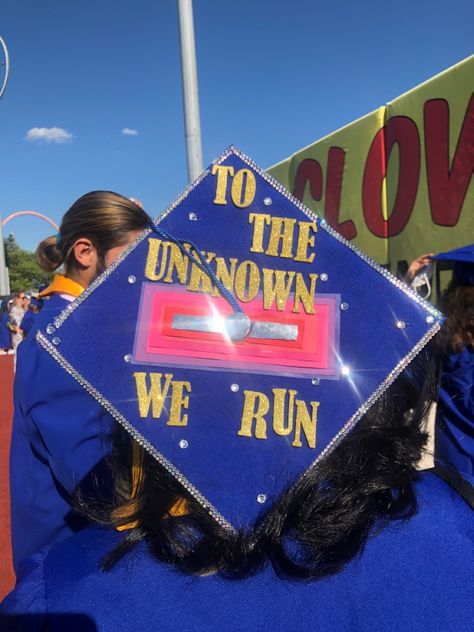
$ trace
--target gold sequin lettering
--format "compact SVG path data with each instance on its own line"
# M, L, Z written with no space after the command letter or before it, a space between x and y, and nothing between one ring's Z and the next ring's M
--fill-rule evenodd
M191 384L187 381L174 381L172 374L153 373L135 372L134 376L136 387L139 410L140 417L144 418L151 417L155 419L160 419L164 411L168 416L167 425L172 426L186 426L188 423L188 414L182 414L183 409L187 411L189 404L189 397L183 393L191 393ZM170 394L171 400L169 407L165 406L165 401Z
M150 373L149 376L150 387L147 386L147 374L144 372L135 372L134 375L136 386L140 417L145 418L149 416L150 405L153 418L160 418L163 411L164 402L168 394L173 376L172 374L165 374L165 381L163 386L162 381L163 375L160 373Z
M263 287L264 309L270 309L272 306L274 301L276 300L276 308L280 311L284 310L289 296L295 275L294 271L286 272L288 271L263 269Z
M296 276L293 313L299 313L300 309L300 303L302 304L304 309L307 314L315 314L314 306L316 287L316 281L319 275L315 273L309 273L310 287L308 288L303 276L299 272Z
M189 403L189 398L187 395L183 395L183 390L190 394L191 390L191 384L187 381L172 381L172 393L169 419L166 425L173 426L187 426L188 420L188 414L181 415L183 409L188 409Z
M214 204L223 205L227 204L226 198L228 175L233 176L234 174L234 168L230 166L220 165L214 165L212 168L212 176L217 174L216 195L214 200Z
M297 391L292 390L273 388L272 391L274 397L273 412L273 429L275 433L281 436L287 436L293 431L294 413L294 401ZM287 392L289 396L288 407L288 414L285 420L286 405L285 407Z
M201 292L211 294L212 292L212 284L211 280L208 275L199 268L194 264L193 264L191 268L191 274L187 290L193 292ZM209 252L204 255L206 259L207 263L209 263L216 257L215 253Z
M249 213L248 220L249 224L254 224L253 230L252 245L250 249L251 252L260 253L264 253L263 241L265 225L269 225L272 217L268 214Z
M268 246L266 253L269 256L288 258L292 258L293 256L292 252L293 244L294 230L297 219L289 218L272 217L270 235ZM281 243L281 250L278 249Z
M309 448L315 448L316 444L316 432L318 411L320 402L311 402L311 416L309 413L306 404L303 400L296 400L296 423L294 439L292 446L295 447L302 447L301 436L301 430L303 430Z
M317 227L315 222L306 222L302 221L298 223L299 230L295 260L296 261L306 263L310 263L314 260L315 256L314 252L308 255L308 247L314 248L315 242L315 235L310 235L310 231L316 233Z
M170 242L163 242L159 239L148 239L149 246L145 269L145 277L153 281L157 281L161 279L165 273L168 257ZM160 248L162 252L160 269L157 271L158 260L160 252Z
M238 268L235 277L234 291L238 299L243 302L248 302L254 300L257 295L260 285L260 272L258 266L252 261L248 260L241 263Z
M245 390L242 416L238 436L263 440L267 439L267 422L266 417L272 408L273 421L272 428L275 435L283 437L293 436L292 447L299 448L303 447L302 436L303 434L308 447L314 449L316 445L316 437L317 419L320 402L310 402L311 415L305 402L296 398L297 394L296 390L280 388L273 388L271 399L261 392Z
M180 250L176 244L172 243L170 245L170 251L167 269L167 273L163 280L165 283L174 283L173 273L175 269L180 284L186 284L186 282L188 271L189 259L186 255L182 254Z
M264 416L268 413L269 407L269 399L262 393L248 390L244 390L244 403L241 421L241 426L238 435L245 437L250 437L254 436L258 439L267 439L267 433L266 435L267 425Z
M231 191L231 195L234 205L240 208L246 208L252 203L255 197L256 189L256 180L253 172L245 168L237 172L232 182Z
M238 260L234 258L229 258L230 270L224 258L220 257L216 257L215 262L216 266L215 273L218 280L222 282L225 287L232 292L234 285L236 270L237 262ZM219 290L215 288L212 296L219 296L220 294Z

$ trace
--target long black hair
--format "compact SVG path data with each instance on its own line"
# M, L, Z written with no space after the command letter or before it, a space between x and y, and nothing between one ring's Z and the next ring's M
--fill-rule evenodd
M102 564L104 570L109 569L139 542L145 539L154 558L190 574L217 572L228 578L240 578L256 572L270 562L279 576L302 579L321 578L339 571L362 550L368 537L392 521L412 517L417 508L413 482L417 475L415 465L420 459L426 439L422 424L427 405L432 398L431 383L427 376L427 353L408 372L403 373L330 455L289 488L273 506L247 531L231 532L219 525L191 495L146 452L142 452L141 475L137 493L132 497L132 459L131 440L124 430L118 430L110 463L116 480L115 502L109 505L81 502L82 510L86 510L88 517L114 528L129 524L119 545L107 555ZM172 511L184 499L186 512Z

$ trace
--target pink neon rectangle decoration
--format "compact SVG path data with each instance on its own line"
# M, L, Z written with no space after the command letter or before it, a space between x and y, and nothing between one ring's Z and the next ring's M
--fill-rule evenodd
M171 326L174 315L217 316L226 316L233 311L225 299L204 294L188 292L180 286L144 283L135 339L133 362L167 366L184 366L197 369L243 371L255 373L270 373L282 375L324 375L328 377L335 375L335 361L338 343L338 324L337 320L339 297L335 295L320 295L315 298L314 314L306 314L301 306L301 312L296 314L291 311L293 304L290 297L284 310L263 309L263 298L260 294L250 303L240 304L250 319L295 325L299 328L296 341L290 341L247 338L243 341L229 342L220 334L175 330Z

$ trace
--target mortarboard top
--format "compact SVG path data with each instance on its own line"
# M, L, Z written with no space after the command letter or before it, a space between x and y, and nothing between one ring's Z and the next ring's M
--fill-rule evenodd
M470 286L474 285L474 244L470 244L462 247L434 255L432 258L435 261L451 262L454 263L453 270L455 278L462 283Z
M36 337L44 348L226 528L250 526L286 489L335 447L441 326L442 315L400 281L350 244L237 149L230 147L147 229L95 282ZM220 284L220 292L196 259L185 254L194 244Z

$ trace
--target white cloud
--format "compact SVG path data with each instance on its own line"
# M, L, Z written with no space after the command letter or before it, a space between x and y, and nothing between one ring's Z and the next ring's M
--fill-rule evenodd
M138 136L139 134L138 130L129 128L123 128L121 132L123 134L121 135L130 136Z
M73 134L62 128L57 127L45 128L34 127L29 130L24 139L31 142L59 143L58 144L70 142L73 138Z

